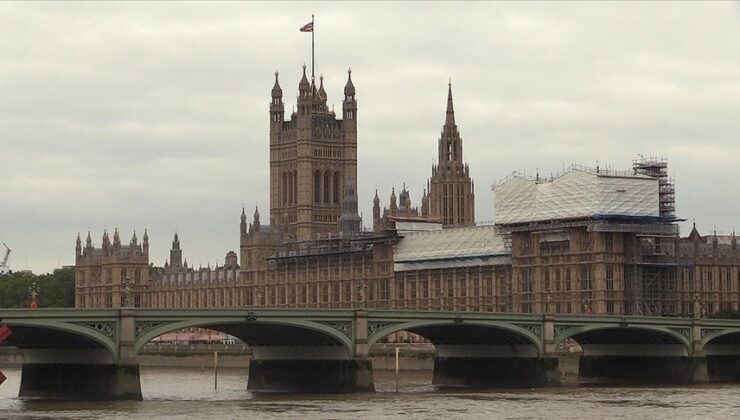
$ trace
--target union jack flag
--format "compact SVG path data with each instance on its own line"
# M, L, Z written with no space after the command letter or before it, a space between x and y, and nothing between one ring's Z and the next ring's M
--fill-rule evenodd
M303 32L313 32L313 22L310 22L300 28L300 31Z

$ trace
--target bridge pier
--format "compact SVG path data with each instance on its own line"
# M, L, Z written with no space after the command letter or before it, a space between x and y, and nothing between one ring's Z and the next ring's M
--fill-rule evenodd
M19 392L19 397L43 399L94 400L142 400L139 371L139 366L136 361L134 311L130 308L124 308L119 310L120 324L118 331L118 343L117 353L105 348L44 348L23 350L24 361Z
M707 355L707 367L710 382L740 382L740 355L734 354L727 354L719 355Z
M367 338L367 312L359 309L355 313L352 332L353 342L353 352L341 345L269 346L252 346L254 356L250 363L247 389L254 392L336 393L375 392L372 362L368 355L369 349Z
M611 355L609 356L580 356L579 361L579 383L602 384L687 384L705 383L709 381L706 356L627 356Z
M285 392L308 393L343 393L370 392L374 391L372 364L371 360L265 360L253 359L250 363L247 389L254 392Z
M539 387L559 384L558 359L555 357L463 357L435 357L432 384L439 387L495 388L500 387Z
M139 364L126 365L118 364L73 364L51 363L23 363L22 368L22 375L19 393L19 397L23 398L85 400L142 400L139 376Z

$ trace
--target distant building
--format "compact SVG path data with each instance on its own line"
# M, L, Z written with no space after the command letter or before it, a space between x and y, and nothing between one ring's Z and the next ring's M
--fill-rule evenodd
M139 244L135 231L128 245L122 245L119 233L116 228L111 242L108 233L104 231L101 248L94 248L89 231L83 248L79 233L76 242L75 287L75 307L121 307L127 303L133 306L144 306L150 277L149 260L149 239L146 230L143 237L143 242Z
M344 89L341 120L328 107L322 77L318 85L307 79L304 68L295 109L285 121L283 95L276 73L270 104L270 197L269 224L263 224L257 207L249 220L244 208L239 223L239 253L228 251L222 265L195 268L184 260L177 233L163 267L150 266L148 235L139 245L135 234L128 245L122 245L116 229L112 244L104 232L102 248L94 248L89 233L84 249L78 234L76 253L76 307L119 307L126 304L160 308L250 307L257 306L316 308L372 308L614 314L681 315L737 307L740 300L740 252L734 235L701 237L695 227L688 238L679 238L673 184L668 178L666 161L642 158L634 162L632 171L616 172L574 166L564 173L547 179L514 175L495 185L495 226L475 226L473 180L463 159L461 139L455 121L451 85L448 90L446 119L437 145L439 158L418 207L413 205L405 184L397 197L393 187L388 206L381 209L377 190L373 199L373 231L365 231L358 213L357 169L357 99L350 73Z

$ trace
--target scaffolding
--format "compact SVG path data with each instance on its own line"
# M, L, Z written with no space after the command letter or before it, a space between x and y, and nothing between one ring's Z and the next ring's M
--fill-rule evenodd
M650 156L639 155L639 158L632 161L633 170L634 174L646 175L658 179L659 185L659 210L660 216L675 216L675 180L668 175L668 163L667 158Z

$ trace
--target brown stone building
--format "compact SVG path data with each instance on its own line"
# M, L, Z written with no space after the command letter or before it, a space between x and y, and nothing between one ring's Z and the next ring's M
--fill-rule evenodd
M428 199L430 216L440 218L444 227L463 226L471 226L475 225L474 198L474 184L469 175L469 168L467 163L463 163L463 156L462 141L455 120L451 86L451 83L448 88L447 108L445 122L438 144L438 163L432 167L432 176L428 183L429 194Z
M148 260L149 246L149 239L146 230L143 237L143 243L139 244L135 231L128 245L122 245L119 233L116 228L111 242L107 232L102 235L102 248L94 248L89 231L83 248L79 234L76 241L75 288L75 301L76 307L120 307L126 304L127 297L129 305L144 306L151 273Z
M183 260L178 234L174 239L169 259L162 268L149 265L147 234L140 245L134 236L128 246L122 246L116 230L112 244L105 233L102 248L94 248L89 237L84 249L78 237L76 256L76 306L81 307L120 307L129 297L129 304L151 307L229 307L260 306L318 308L384 308L429 310L639 314L689 314L700 308L708 314L723 308L737 308L740 300L740 255L734 235L701 237L695 228L688 238L679 238L674 209L672 184L667 180L665 163L642 162L626 173L576 167L552 179L512 176L495 186L495 226L475 226L473 182L462 156L462 142L455 122L451 86L448 91L447 114L438 145L439 158L419 207L414 207L405 185L397 198L393 188L388 206L381 211L377 190L373 202L373 230L365 231L357 211L357 103L351 77L345 85L341 120L328 107L322 78L318 88L304 76L299 85L296 111L284 122L283 93L276 76L270 106L270 221L263 225L257 207L249 221L245 209L241 210L239 255L229 251L222 265L194 268Z
M327 107L327 94L323 86L323 75L318 90L313 81L309 82L306 76L304 65L302 78L300 82L296 109L288 121L284 120L284 107L282 90L276 72L270 107L270 226L282 226L287 238L302 240L314 238L318 234L336 233L338 220L341 215L341 204L344 186L348 184L356 187L357 175L357 104L350 70L344 92L342 107L342 119L338 119L333 111Z

